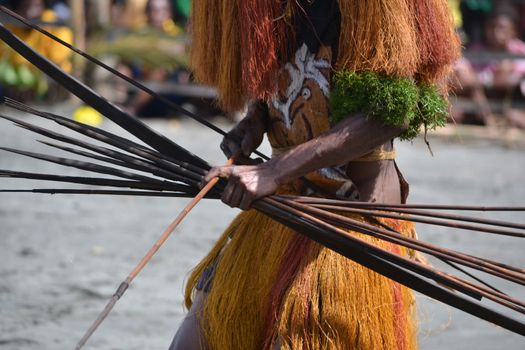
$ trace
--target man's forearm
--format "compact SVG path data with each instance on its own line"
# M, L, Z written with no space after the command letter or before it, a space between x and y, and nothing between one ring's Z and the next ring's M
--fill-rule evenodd
M277 182L282 184L297 178L310 172L325 167L343 164L366 154L405 131L403 127L386 126L377 121L367 118L362 115L355 115L342 121L328 131L313 139L294 148L278 157L269 161L269 165L275 169Z

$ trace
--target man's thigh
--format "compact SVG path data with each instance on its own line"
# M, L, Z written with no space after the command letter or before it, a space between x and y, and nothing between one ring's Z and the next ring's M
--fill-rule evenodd
M205 292L197 291L195 295L194 302L179 328L168 350L204 350L203 341L202 330L198 319L198 315L202 309L203 302L206 296Z

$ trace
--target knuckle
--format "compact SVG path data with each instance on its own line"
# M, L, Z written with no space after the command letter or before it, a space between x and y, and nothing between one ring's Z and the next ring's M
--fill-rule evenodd
M234 178L235 179L240 180L241 176L240 169L239 171L238 167L235 166L231 168L231 172L230 176Z

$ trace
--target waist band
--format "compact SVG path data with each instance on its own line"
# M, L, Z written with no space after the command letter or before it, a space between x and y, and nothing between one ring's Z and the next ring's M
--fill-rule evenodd
M371 162L385 160L395 160L396 158L397 152L394 150L390 151L386 151L381 149L377 149L360 157L356 159L352 160L352 162Z
M351 161L352 162L369 162L385 160L395 160L398 153L394 150L390 151L386 151L381 149L375 149L375 150L364 155L358 158ZM280 155L294 148L296 146L289 146L291 147L272 148L272 158Z

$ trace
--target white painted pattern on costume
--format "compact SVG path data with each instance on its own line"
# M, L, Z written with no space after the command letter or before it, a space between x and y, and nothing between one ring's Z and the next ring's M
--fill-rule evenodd
M324 59L316 59L314 54L310 52L305 43L297 51L295 55L295 63L288 62L284 67L289 74L290 78L290 83L287 89L285 103L281 102L279 98L275 96L272 101L274 108L281 112L283 116L285 126L290 130L292 119L290 115L290 109L293 103L300 95L303 91L304 82L311 79L319 86L325 97L329 96L330 83L320 70L331 68L330 62Z
M358 200L359 198L359 192L353 182L349 179L344 170L343 171L344 166L340 167L332 167L322 168L318 170L319 174L329 179L337 181L342 183L341 187L337 191L335 194L337 198L343 199Z

